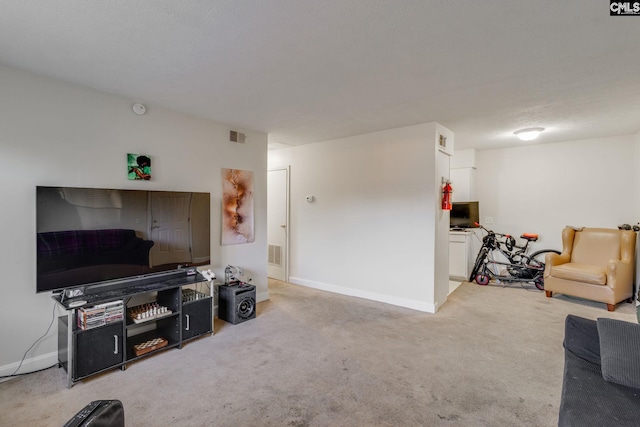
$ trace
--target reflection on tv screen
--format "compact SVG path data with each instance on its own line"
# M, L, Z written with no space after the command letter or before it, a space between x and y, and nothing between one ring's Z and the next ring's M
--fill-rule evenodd
M37 292L43 292L166 271L185 265L205 265L210 263L210 193L59 187L40 187L36 190L37 211L36 221Z

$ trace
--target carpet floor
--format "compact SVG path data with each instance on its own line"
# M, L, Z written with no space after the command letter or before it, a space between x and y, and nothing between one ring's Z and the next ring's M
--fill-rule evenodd
M557 426L564 356L562 347L564 320L568 313L590 318L607 317L636 322L635 305L623 303L611 314L605 305L559 295L547 299L541 291L519 287L481 286L465 282L448 296L448 300L435 315L366 300L329 293L277 281L269 281L270 300L257 305L257 318L235 326L215 319L215 335L190 342L181 349L171 349L130 364L126 371L113 370L66 388L66 373L58 367L0 383L0 426L60 426L91 400L116 399L123 401L127 426L493 426Z

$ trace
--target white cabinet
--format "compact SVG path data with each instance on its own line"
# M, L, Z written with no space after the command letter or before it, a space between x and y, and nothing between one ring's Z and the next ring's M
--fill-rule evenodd
M449 277L452 278L462 280L468 280L471 272L472 265L472 243L473 231L449 231Z

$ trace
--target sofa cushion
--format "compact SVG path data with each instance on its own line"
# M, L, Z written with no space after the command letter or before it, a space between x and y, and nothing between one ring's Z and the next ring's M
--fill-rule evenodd
M607 381L626 386L640 389L640 325L635 323L605 318L598 318L597 324L600 346L602 377Z
M630 426L637 427L640 416L640 390L605 381L601 374L600 365L588 362L576 356L569 351L565 351L565 361L562 390L559 412L558 427L589 427Z
M572 353L579 358L594 364L600 365L600 346L596 321L573 315L568 315L565 320L565 336L563 344L566 350Z
M606 264L603 266L590 265L572 262L558 265L550 267L550 276L557 278L586 283L597 285L606 285L607 278L606 273Z
M558 423L558 427L568 427L637 426L640 418L640 390L605 381L602 374L600 363L600 350L598 326L596 321L575 316L568 315L565 322L565 361L562 391Z

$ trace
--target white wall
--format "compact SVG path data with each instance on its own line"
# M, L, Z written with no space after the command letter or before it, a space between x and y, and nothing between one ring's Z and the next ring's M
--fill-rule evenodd
M455 150L451 158L450 165L451 169L472 168L476 167L476 149L465 149L463 150Z
M490 150L477 152L477 186L480 204L481 222L485 222L487 217L493 217L493 224L488 226L498 232L507 233L518 236L523 232L539 233L540 239L533 248L561 248L561 230L567 225L614 228L623 223L633 224L640 221L638 206L638 149L640 145L639 137L630 135Z
M269 152L269 167L291 166L290 235L290 282L385 302L434 313L446 297L434 289L439 285L447 289L448 249L441 252L446 259L442 275L438 273L435 265L437 224L440 220L438 214L440 178L436 169L436 132L445 129L434 123L429 123ZM314 195L315 201L309 204L305 199L306 195ZM448 215L444 235L447 239ZM445 279L436 283L436 276Z
M451 169L450 173L453 190L452 202L477 201L476 154L476 150L472 149L455 151L451 159Z
M636 171L635 174L634 188L633 190L635 194L634 200L633 217L633 221L629 224L640 224L640 193L640 169L637 165L640 165L640 131L634 137L635 150L634 163ZM640 297L638 290L640 287L640 264L640 234L637 235L636 246L636 296ZM636 305L640 305L640 300L636 299Z
M241 265L257 287L259 301L268 298L266 267L266 194L267 138L266 134L233 128L247 133L246 145L228 142L230 127L149 105L147 115L137 117L131 110L131 105L136 101L0 66L0 181L2 185L2 203L0 209L0 222L3 226L0 260L3 276L1 283L0 314L0 375L12 373L28 347L47 330L55 306L49 294L35 294L35 186L52 185L210 192L212 201L211 242L212 266L218 277L222 277L226 264ZM255 171L255 243L220 247L221 181L220 170L224 167ZM27 354L27 365L20 372L49 366L57 361L56 325L51 332ZM126 156L127 152L151 154L153 162L153 180L148 182L128 181L126 171ZM56 308L56 316L63 312Z

